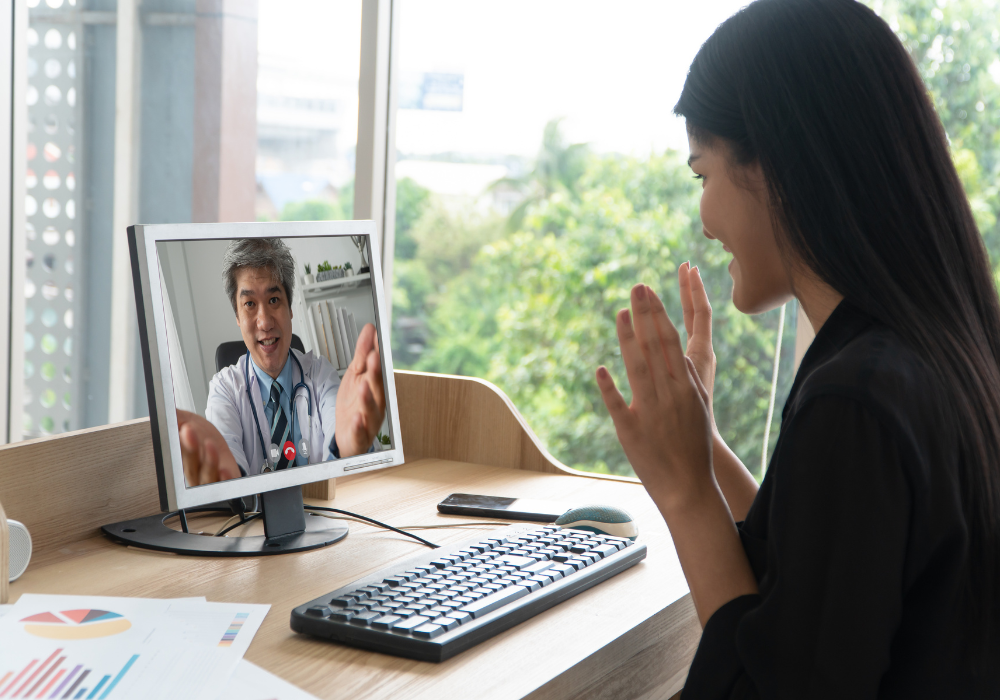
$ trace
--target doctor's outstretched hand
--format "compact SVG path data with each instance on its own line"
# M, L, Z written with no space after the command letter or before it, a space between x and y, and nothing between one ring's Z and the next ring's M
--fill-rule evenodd
M632 404L627 404L607 369L602 366L596 372L597 382L616 429L617 435L634 470L662 511L716 487L712 467L712 437L709 396L691 360L685 356L678 332L669 318L661 301L649 287L641 284L633 287L631 294L632 312L621 310L616 317L617 332L632 394Z
M366 323L359 335L353 359L341 381L336 400L336 439L341 458L368 452L384 420L386 403L382 375L382 370L375 325Z
M190 487L241 477L241 472L225 440L217 428L205 418L197 414L178 409L177 414L179 434L186 484Z

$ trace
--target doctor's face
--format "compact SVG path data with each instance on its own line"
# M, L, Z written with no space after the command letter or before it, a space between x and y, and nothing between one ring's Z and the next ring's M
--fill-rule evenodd
M244 341L256 365L274 379L279 375L287 359L292 336L292 313L284 288L274 277L268 268L243 268L236 274L237 288L236 294L237 320Z

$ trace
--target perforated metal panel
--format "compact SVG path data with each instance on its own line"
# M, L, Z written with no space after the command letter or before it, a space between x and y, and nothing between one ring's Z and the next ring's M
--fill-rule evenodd
M25 437L63 432L79 427L76 408L79 373L75 359L79 329L79 267L76 253L86 232L79 231L79 143L82 87L82 24L76 23L76 1L64 0L29 1L27 87L28 133L26 185L26 248L23 423Z

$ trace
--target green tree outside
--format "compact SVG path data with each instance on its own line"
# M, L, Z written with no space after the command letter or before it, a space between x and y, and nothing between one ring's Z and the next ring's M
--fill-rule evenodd
M567 145L556 120L546 127L535 168L525 177L500 182L523 193L522 204L507 218L445 207L431 192L398 199L397 220L407 222L403 249L396 245L393 352L398 367L488 378L506 392L553 454L567 464L584 470L632 475L593 379L594 368L606 363L628 398L628 388L614 330L614 312L627 305L631 285L644 281L660 293L674 321L682 323L675 274L685 259L700 266L714 307L714 334L718 365L715 394L716 417L725 439L752 471L759 471L779 312L747 317L732 307L727 254L702 236L698 212L700 190L679 153L669 151L641 159L593 153L583 144ZM1000 196L1000 15L996 0L888 0L867 3L891 24L918 65L951 140L954 158L995 267L1000 259ZM775 414L771 429L769 450L777 439L781 408L792 381L796 307L787 310Z

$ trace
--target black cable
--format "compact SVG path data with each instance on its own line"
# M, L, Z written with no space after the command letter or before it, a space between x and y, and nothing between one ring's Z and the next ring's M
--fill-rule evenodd
M262 516L262 513L256 513L224 529L217 533L216 533L215 537L220 537L225 536L228 532L249 522L259 518Z
M315 510L336 513L358 519L409 537L431 548L439 548L440 546L411 533L373 519L351 512L333 508L305 505L305 510Z

